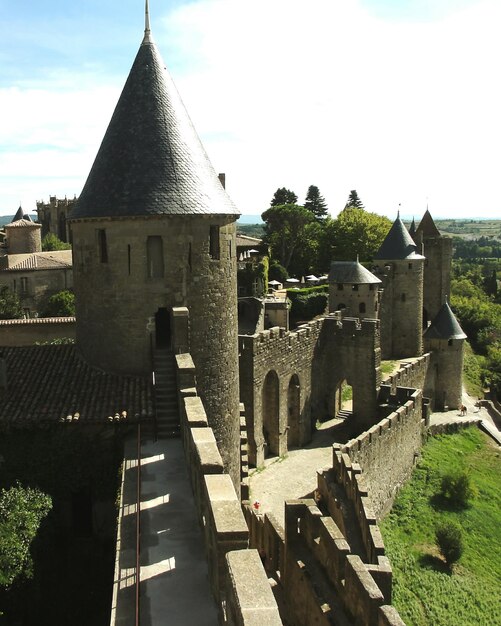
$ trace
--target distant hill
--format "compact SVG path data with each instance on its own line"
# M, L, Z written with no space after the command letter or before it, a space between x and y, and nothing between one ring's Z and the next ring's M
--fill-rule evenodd
M12 215L3 215L5 216L0 216L0 227L5 225L11 223L13 219L16 216ZM36 221L37 221L38 216L35 214L30 214L31 219L35 222Z
M237 224L262 224L262 222L261 215L241 215L238 221L237 220Z

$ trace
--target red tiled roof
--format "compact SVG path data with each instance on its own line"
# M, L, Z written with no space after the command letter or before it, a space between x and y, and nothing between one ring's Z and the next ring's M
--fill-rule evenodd
M27 423L46 423L64 421L81 421L87 423L106 423L117 415L128 421L137 421L140 416L147 417L152 415L152 390L149 378L137 376L120 376L106 373L90 366L79 355L75 345L36 346L0 348L6 361L7 375L7 390L0 392L0 422L21 426Z

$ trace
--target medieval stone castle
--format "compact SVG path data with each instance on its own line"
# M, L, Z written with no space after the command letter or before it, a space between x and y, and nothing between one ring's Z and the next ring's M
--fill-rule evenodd
M31 410L45 420L107 423L110 418L148 421L157 402L157 429L160 437L181 435L206 544L210 582L224 624L338 624L397 625L403 623L391 603L391 569L376 521L390 506L397 489L410 475L428 426L430 411L460 406L464 335L446 301L450 290L451 240L441 236L427 211L419 226L408 231L398 216L369 270L358 262L332 262L329 277L329 312L291 332L281 327L238 335L236 224L239 214L211 165L152 38L147 5L145 34L112 118L82 192L68 216L73 248L73 281L76 298L76 347L64 346L64 355L82 376L102 377L101 395L106 389L108 404L81 399L76 388L64 396L64 370L57 404L33 398ZM353 407L345 417L352 437L347 444L334 444L331 469L319 472L317 499L285 503L285 526L253 510L249 501L248 465L261 466L268 455L281 455L310 441L316 420L341 413L341 389L345 383L353 387ZM152 371L175 387L175 410L160 412L161 398L149 382ZM271 570L277 575L287 610L279 611L267 581ZM402 360L401 370L383 382L380 371L381 359ZM7 371L15 371L21 354L13 348L6 352ZM4 404L1 419L9 422L15 401ZM66 221L60 220L59 228L66 233Z

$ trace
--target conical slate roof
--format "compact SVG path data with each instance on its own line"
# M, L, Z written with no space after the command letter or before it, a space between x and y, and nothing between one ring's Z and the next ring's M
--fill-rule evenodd
M15 222L24 218L24 213L22 207L20 206L17 211L12 221L13 222Z
M416 234L416 229L414 217L413 216L412 222L409 228L409 233L414 240L415 232Z
M427 209L416 231L416 235L421 235L424 237L440 237L441 235L435 224L433 219L428 209Z
M416 253L417 247L399 216L398 216L391 228L377 253L374 258L384 260L422 259L425 257Z
M329 279L329 283L356 284L374 284L381 283L381 280L379 279L357 261L333 261L330 266Z
M222 214L239 215L238 211L222 186L198 137L180 97L157 49L149 34L148 21L145 35L83 190L71 214L72 220L81 218L168 215Z
M447 301L445 302L433 320L430 326L425 330L424 337L428 339L443 339L447 340L452 339L466 339L467 336L461 328L454 315Z

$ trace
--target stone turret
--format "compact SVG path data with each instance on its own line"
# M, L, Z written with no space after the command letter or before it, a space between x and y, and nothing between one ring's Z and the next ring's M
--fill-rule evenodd
M424 395L434 398L433 410L456 409L462 404L462 381L464 342L467 337L457 321L447 301L442 306L430 325L424 333L424 340L425 350L433 352L424 389Z
M12 222L5 227L8 254L27 254L41 252L41 225L33 222L28 214L24 214L22 207L19 207Z
M381 292L379 290L382 281L360 264L357 258L357 261L332 261L329 276L329 311L344 310L346 315L353 317L377 319L378 317Z
M383 293L380 317L382 325L381 330L381 346L383 358L398 358L422 355L423 268L425 257L417 252L417 246L410 236L401 219L398 215L375 257L375 274L383 279Z
M73 239L74 279L77 313L77 344L86 360L105 370L125 374L146 374L152 370L151 347L172 349L172 323L177 323L173 310L183 306L189 310L189 338L182 345L191 352L197 371L197 385L227 468L239 485L239 409L236 272L236 223L239 213L224 189L208 158L151 36L147 11L144 37L83 190L70 216Z
M422 250L426 258L424 270L423 317L425 327L438 313L446 296L450 293L452 250L452 239L441 235L434 222L428 208L413 236L414 241Z

